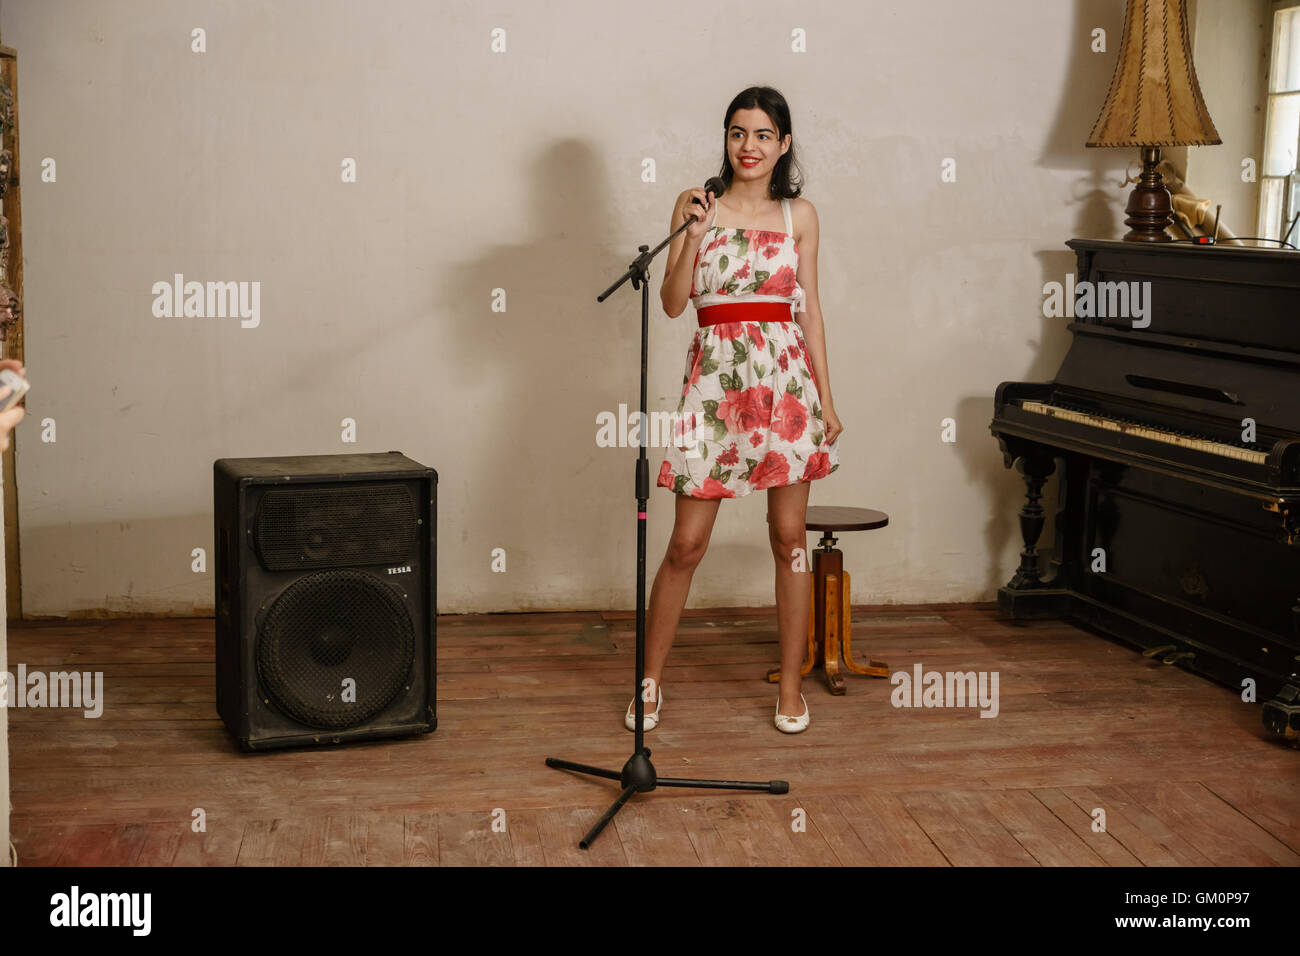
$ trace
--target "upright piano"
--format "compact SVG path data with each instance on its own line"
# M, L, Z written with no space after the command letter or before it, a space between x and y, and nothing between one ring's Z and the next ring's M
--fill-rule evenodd
M1004 382L997 387L991 426L1007 467L1016 467L1027 487L1019 518L1024 544L1019 569L998 595L1000 608L1015 618L1071 617L1143 649L1143 655L1185 667L1256 697L1269 730L1294 740L1300 728L1300 251L1076 239L1067 243L1077 256L1070 320L1071 344L1053 382ZM1037 542L1045 523L1042 486L1059 467L1054 547L1042 569Z

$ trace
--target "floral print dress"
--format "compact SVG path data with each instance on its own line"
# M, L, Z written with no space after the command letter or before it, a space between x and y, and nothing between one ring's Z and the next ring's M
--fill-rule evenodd
M656 483L678 494L707 499L741 497L752 492L825 477L839 468L837 445L826 442L816 381L794 313L804 311L804 292L796 278L799 259L788 200L781 201L786 233L714 226L708 232L695 260L691 299L698 310L741 303L787 303L791 319L780 321L726 321L697 327L688 353L682 391L674 419L674 433ZM769 314L785 311L768 305Z

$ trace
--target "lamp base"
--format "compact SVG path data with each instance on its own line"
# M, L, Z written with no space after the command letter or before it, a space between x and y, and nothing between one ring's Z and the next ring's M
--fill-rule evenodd
M1123 241L1144 242L1168 242L1172 240L1166 231L1172 223L1172 208L1170 196L1156 167L1160 161L1160 147L1142 147L1143 169L1137 184L1131 192L1127 203L1125 224L1130 226L1130 231L1123 237Z

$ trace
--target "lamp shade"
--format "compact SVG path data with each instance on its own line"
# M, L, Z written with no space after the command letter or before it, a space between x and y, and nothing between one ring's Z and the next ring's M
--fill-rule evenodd
M1191 56L1186 0L1127 0L1118 60L1103 107L1086 144L1090 147L1213 145L1222 143L1202 97Z

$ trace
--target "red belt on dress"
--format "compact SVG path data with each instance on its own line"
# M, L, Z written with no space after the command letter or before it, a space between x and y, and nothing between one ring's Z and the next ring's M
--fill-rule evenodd
M747 322L790 322L795 321L792 316L790 304L783 302L753 302L737 301L739 302L717 304L697 309L697 319L699 327L705 327L722 323Z

